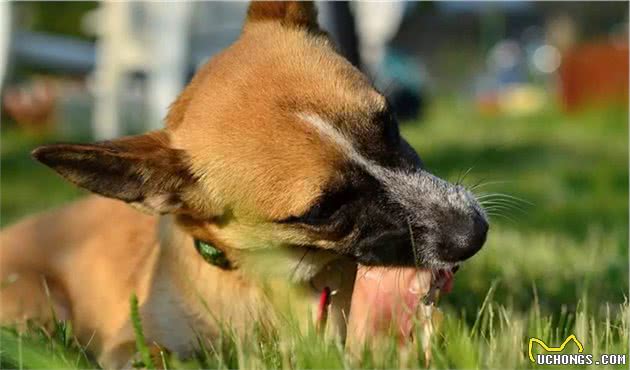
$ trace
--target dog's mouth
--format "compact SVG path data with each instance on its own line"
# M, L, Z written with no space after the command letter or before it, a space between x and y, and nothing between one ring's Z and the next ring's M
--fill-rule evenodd
M446 269L438 269L379 267L371 267L359 265L351 292L342 292L334 272L329 271L321 276L313 280L311 286L317 291L316 322L318 327L322 328L326 326L331 308L339 297L346 297L351 296L351 307L348 322L348 335L362 337L379 332L394 330L403 338L409 337L422 307L431 306L436 303L440 295L451 291L454 280L454 275L458 267Z

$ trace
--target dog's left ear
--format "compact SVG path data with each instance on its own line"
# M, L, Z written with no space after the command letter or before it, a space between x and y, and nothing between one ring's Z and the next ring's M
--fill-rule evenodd
M182 151L170 148L168 135L162 131L156 131L147 134L122 138L115 140L89 144L57 144L38 147L31 153L34 158L53 169L62 176L80 187L104 196L122 200L154 213L169 213L178 211L182 206L182 196L184 191L196 181L188 169L186 157Z
M265 21L272 21L279 22L283 25L288 27L305 28L314 31L320 32L317 21L317 12L314 3L310 1L252 1L248 9L245 26L249 23Z

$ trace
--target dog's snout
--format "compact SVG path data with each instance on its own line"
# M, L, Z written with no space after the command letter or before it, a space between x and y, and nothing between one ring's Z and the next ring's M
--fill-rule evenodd
M485 212L475 196L463 186L451 184L422 170L412 173L391 172L386 175L384 185L386 200L379 202L370 201L374 204L370 212L362 212L370 216L364 224L369 225L362 233L356 234L357 245L362 247L354 249L354 255L365 263L377 261L382 264L402 265L411 266L420 264L430 268L441 268L454 265L475 255L485 244L489 227ZM362 234L380 234L397 231L395 240L373 239ZM375 225L374 220L380 220ZM376 258L366 258L372 255Z

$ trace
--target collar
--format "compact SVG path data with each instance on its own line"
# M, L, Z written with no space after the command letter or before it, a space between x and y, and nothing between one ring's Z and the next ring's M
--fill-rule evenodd
M232 269L232 266L230 262L227 258L224 252L210 244L206 242L202 241L198 239L194 239L194 246L197 251L206 262L210 264L226 270Z

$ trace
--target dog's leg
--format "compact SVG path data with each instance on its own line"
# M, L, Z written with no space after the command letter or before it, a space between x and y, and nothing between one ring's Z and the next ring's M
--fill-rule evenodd
M70 319L71 310L67 299L60 285L50 279L46 275L33 270L19 269L10 269L3 266L1 271L0 288L0 324L16 325L23 329L28 321L49 327L54 324L54 320L66 320Z
M138 352L134 330L131 322L127 322L115 336L105 341L104 348L97 361L106 369L130 369L134 368L134 362L142 360ZM162 357L167 351L157 343L147 338L146 343L148 347L152 363L157 369L164 369ZM148 367L145 363L144 367Z
M132 337L130 340L107 346L98 358L98 363L106 369L133 369L133 359L136 352L136 344Z

